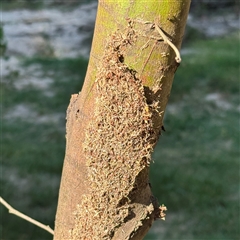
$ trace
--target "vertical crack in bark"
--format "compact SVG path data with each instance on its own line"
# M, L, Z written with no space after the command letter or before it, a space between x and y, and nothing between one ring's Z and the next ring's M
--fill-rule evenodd
M71 239L112 239L120 235L116 233L118 228L125 224L126 227L120 239L133 239L134 235L143 224L146 219L153 219L153 213L156 208L154 201L148 182L148 171L151 160L151 154L158 137L153 122L153 115L154 111L153 106L149 105L146 100L144 88L141 80L136 76L136 72L128 67L124 62L124 55L125 49L136 41L137 35L132 27L128 26L127 30L122 35L119 31L112 35L106 47L102 62L97 74L95 84L97 95L94 116L86 130L86 136L84 145L88 171L89 194L84 196L75 213L75 228L70 231ZM131 226L127 226L131 220Z

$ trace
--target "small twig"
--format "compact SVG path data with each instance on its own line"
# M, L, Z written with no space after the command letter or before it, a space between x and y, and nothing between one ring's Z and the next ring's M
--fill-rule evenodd
M170 41L164 33L158 26L156 22L155 23L155 27L156 29L159 33L165 42L173 49L176 54L176 55L175 59L177 63L180 63L181 62L181 58L180 53L176 46Z
M48 226L41 223L23 214L12 207L1 197L0 198L0 203L2 203L9 211L9 213L13 214L19 217L24 219L29 222L30 222L39 227L47 231L53 235L54 235L54 231Z

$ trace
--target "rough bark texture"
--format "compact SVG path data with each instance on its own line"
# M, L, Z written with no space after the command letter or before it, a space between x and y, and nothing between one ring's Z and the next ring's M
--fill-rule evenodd
M66 154L64 162L55 227L54 239L142 239L149 229L154 220L160 213L157 202L151 192L148 181L149 165L151 161L151 154L161 131L163 115L171 89L173 77L178 65L175 60L175 53L163 40L157 31L154 23L158 24L172 42L180 48L190 2L185 0L163 1L120 1L113 2L100 0L92 48L88 70L81 94L72 95L67 114Z

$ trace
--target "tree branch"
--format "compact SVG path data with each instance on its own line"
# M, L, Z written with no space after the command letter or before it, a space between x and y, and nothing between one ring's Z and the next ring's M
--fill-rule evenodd
M181 62L181 58L180 53L176 46L171 42L163 32L158 26L156 22L155 23L155 27L159 34L160 34L164 41L165 42L173 49L176 55L175 59L177 63L180 63Z
M18 211L12 207L1 197L0 198L0 203L2 203L9 211L9 213L13 214L21 218L22 218L27 221L30 222L35 225L47 231L53 235L54 235L54 231L47 225L45 225L25 215Z

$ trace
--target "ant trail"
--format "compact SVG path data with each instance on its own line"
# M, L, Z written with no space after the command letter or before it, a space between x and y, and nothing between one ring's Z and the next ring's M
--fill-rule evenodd
M155 41L149 53L147 58L144 62L140 75L141 76L146 66L148 61L149 61L150 58L157 43L157 41Z

